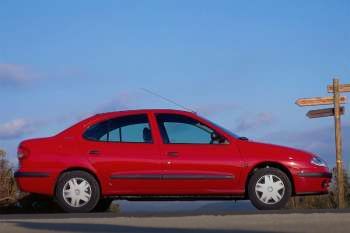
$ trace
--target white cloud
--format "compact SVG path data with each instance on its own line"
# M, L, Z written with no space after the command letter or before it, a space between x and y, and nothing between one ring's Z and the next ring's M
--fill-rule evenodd
M126 110L136 108L138 108L139 104L138 106L139 100L143 97L139 94L141 93L133 92L124 92L119 94L110 100L102 104L96 108L93 112L96 113Z
M230 112L239 110L240 106L236 103L226 102L228 103L223 102L219 102L217 103L200 105L200 106L194 108L194 110L198 113L202 115L209 116L218 114L222 114Z
M27 83L32 80L36 78L36 76L27 66L15 64L8 64L0 63L0 84L10 86L19 86Z
M247 130L259 128L264 126L269 125L274 121L273 115L270 113L266 112L262 112L251 116L245 116L241 118L239 123L237 127L236 126L236 131L240 131L239 132L243 131L247 131Z
M1 124L0 125L0 139L4 140L15 139L26 135L31 133L36 130L35 129L35 125L37 125L33 122L28 121L24 119L15 119L8 122Z

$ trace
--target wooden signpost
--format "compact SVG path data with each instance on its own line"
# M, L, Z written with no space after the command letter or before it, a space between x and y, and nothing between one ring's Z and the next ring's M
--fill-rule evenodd
M339 84L339 92L350 92L350 84ZM334 92L333 85L328 85L327 88L329 93L333 93Z
M327 97L323 97L305 98L297 99L296 104L301 107L306 106L324 105L330 105L334 103L334 101L333 96L329 96ZM346 103L347 99L345 96L341 96L340 99L341 104L342 104Z
M335 114L334 108L325 108L327 109L310 110L306 115L307 117L312 118L318 118L325 117L334 116ZM340 110L340 114L343 115L345 110L344 107L341 107Z
M341 115L343 115L346 109L340 105L345 104L347 100L346 96L340 96L340 92L350 92L350 84L339 84L339 79L333 79L333 85L328 85L327 89L329 93L333 93L333 96L324 97L306 98L298 99L296 102L297 105L302 107L305 106L330 105L333 105L333 108L330 108L314 110L309 111L306 115L310 118L318 118L323 117L334 116L335 128L336 159L337 178L338 196L338 208L345 208L344 183L343 169L342 150L341 125Z

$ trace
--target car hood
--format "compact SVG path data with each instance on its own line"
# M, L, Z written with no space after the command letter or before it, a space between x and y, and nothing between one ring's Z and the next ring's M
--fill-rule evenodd
M249 155L250 154L265 156L282 157L290 157L297 160L309 160L312 156L313 158L314 154L310 152L299 149L286 146L272 144L268 143L253 141L240 141L240 149L243 150L242 152Z

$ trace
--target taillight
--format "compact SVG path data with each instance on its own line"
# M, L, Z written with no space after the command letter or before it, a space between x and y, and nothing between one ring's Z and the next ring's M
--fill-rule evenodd
M17 154L18 160L20 160L28 157L29 155L29 150L25 148L20 146L18 149Z

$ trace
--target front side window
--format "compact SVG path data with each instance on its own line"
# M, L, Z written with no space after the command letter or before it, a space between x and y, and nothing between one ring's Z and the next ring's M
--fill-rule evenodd
M148 119L146 113L141 115L137 115L121 117L104 121L96 124L87 129L84 134L84 138L91 140L97 141L114 142L125 142L148 143L152 143L152 137Z
M170 114L157 114L157 120L161 133L164 143L171 144L222 144L227 142L223 137L218 134L212 129L203 124L198 121L188 117L182 115Z

